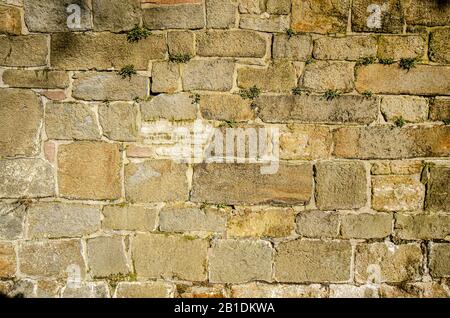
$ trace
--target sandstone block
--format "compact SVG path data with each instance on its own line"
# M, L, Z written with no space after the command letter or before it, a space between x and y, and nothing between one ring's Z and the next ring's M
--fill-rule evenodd
M155 93L173 93L179 90L181 84L181 79L180 68L178 64L167 62L154 62L152 69L152 85L151 90Z
M437 165L430 168L430 177L427 184L426 209L430 210L437 210L450 211L450 166Z
M426 51L426 39L422 36L381 36L379 39L378 57L381 59L388 59L399 60L403 58L410 58L421 59L424 55Z
M314 41L314 48L313 55L315 59L324 60L351 60L356 61L365 57L374 57L377 53L377 41L375 37L369 36L350 36L348 37L322 37Z
M448 234L450 226L450 215L446 214L410 214L396 213L396 234L402 239L410 240L417 239L429 240L436 239L445 239Z
M25 217L26 211L26 205L19 203L12 203L10 204L6 203L2 203L0 206L0 239L5 240L13 240L18 239L22 237L23 227L23 222Z
M349 92L353 90L354 84L354 63L344 62L339 62L317 61L317 62L307 65L304 72L302 83L305 88L320 92L324 92L328 90L338 90L341 92Z
M445 28L441 29L437 29L433 31L430 35L429 54L431 60L443 64L450 64L450 45L448 40L450 36L450 28Z
M159 218L160 230L164 232L224 232L225 230L226 216L220 211L211 209L201 210L197 208L169 208L171 207L162 209Z
M174 288L173 284L162 282L122 282L118 284L115 295L116 298L169 298L173 297L174 292Z
M325 159L329 158L331 154L332 136L328 127L303 125L289 125L281 131L280 140L280 158L288 160L304 160Z
M170 55L188 55L192 57L195 55L195 40L194 33L189 31L171 31L167 33L167 40L168 50Z
M124 205L113 205L111 206L105 206L103 210L103 215L102 228L108 230L142 231L142 232L155 230L157 225L158 210L154 208L149 208L142 206Z
M181 93L177 94L160 94L154 97L149 101L141 103L142 118L147 121L159 120L165 118L165 119L177 121L182 120L194 120L196 117L196 105L192 104L192 99L188 93Z
M254 120L255 115L252 109L250 100L243 100L240 96L233 94L202 94L200 100L200 110L203 118L210 120L224 121L225 120L231 120L237 122Z
M0 36L0 66L20 67L47 66L47 56L49 51L47 43L47 35L28 35L26 36Z
M257 282L258 283L253 283L238 285L233 285L231 288L232 297L235 298L326 298L328 293L325 287L318 284L304 285L291 285L277 284L277 285L261 283Z
M240 20L239 27L242 29L246 29L259 31L264 32L271 32L276 33L283 32L289 28L289 20L288 16L282 15L241 15Z
M393 33L402 33L404 21L403 16L402 8L400 0L390 0L386 1L378 0L357 0L352 3L352 30L355 32L370 32Z
M405 19L407 24L412 25L424 25L429 26L450 25L450 6L446 3L439 1L432 1L420 0L416 1L408 0L402 0L402 6L405 10Z
M441 244L435 243L431 243L431 250L430 254L431 258L430 263L430 270L433 277L450 277L450 245L447 243Z
M226 60L192 60L184 68L182 80L184 90L205 90L230 91L233 85L234 63Z
M122 237L98 237L87 240L87 259L91 274L95 277L106 277L114 275L124 275L129 274L130 270L126 256L125 243Z
M37 88L54 89L59 88L63 89L68 87L69 83L69 78L67 73L62 71L40 70L24 70L8 69L3 72L3 82L11 87L24 88Z
M22 30L21 14L19 9L15 7L10 6L6 6L0 5L0 33L3 33L15 35L20 35Z
M337 237L339 234L339 218L338 214L332 212L312 211L307 212L302 212L298 215L296 220L297 224L297 232L301 235L307 237L315 238L326 237Z
M392 215L387 213L381 213L371 214L365 213L363 214L347 214L341 215L341 234L343 238L357 238L364 239L383 238L387 237L391 234L392 230Z
M107 103L100 106L98 110L100 123L103 129L103 134L111 140L126 141L133 141L137 140L138 134L138 105L124 102L116 102L114 103Z
M231 28L235 26L237 13L237 2L230 0L207 0L206 3L207 25L208 28Z
M14 276L16 272L16 254L14 246L12 243L6 243L1 242L0 245L0 278L10 278Z
M313 47L310 35L294 35L290 37L286 34L278 34L274 36L273 49L273 58L278 59L287 59L299 61L306 61L311 55Z
M95 31L105 31L118 32L131 30L134 26L139 24L141 16L140 0L93 0L93 22Z
M205 14L203 4L181 4L176 6L160 6L150 7L143 10L143 18L144 26L150 29L199 29L205 27Z
M395 122L395 120L399 118L403 118L407 122L422 122L427 120L428 116L428 103L426 99L420 97L400 96L384 96L381 101L381 111L385 118L389 121Z

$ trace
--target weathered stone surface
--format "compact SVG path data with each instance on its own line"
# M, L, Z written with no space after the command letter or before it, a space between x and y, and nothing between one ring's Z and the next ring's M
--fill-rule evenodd
M331 154L332 136L329 128L322 126L315 126L290 124L286 128L281 130L280 141L280 158L288 160L305 160L324 159L329 158Z
M160 230L164 232L224 232L225 230L226 216L220 210L209 209L201 210L197 208L171 208L169 207L164 209L160 212L159 219Z
M379 238L383 238L387 237L391 234L392 230L392 225L393 219L391 214L385 213L380 213L372 214L364 213L362 214L345 214L340 216L341 222L341 234L343 238L359 238L364 239Z
M307 96L280 95L278 96L262 96L257 99L256 103L259 108L259 115L262 120L266 122L290 122L295 121L307 123L355 123L368 124L376 121L378 115L379 101L377 98L365 98L358 96L354 96L346 95L329 101L322 96L313 95Z
M365 57L374 57L377 53L377 41L375 37L371 36L350 36L348 37L322 37L314 41L314 48L313 55L315 59L324 60L351 60L356 61Z
M224 203L231 204L261 204L265 203L292 204L304 204L310 201L312 189L312 170L310 164L294 165L280 165L278 172L275 174L261 174L260 170L261 166L256 164L202 164L194 167L193 186L191 197L192 202Z
M298 215L296 220L297 224L297 232L301 235L307 237L315 238L326 237L337 237L339 234L339 219L338 214L332 212L312 211L307 212L302 212Z
M320 92L324 92L328 90L338 90L342 92L349 92L353 90L354 84L354 63L344 62L339 62L317 61L305 67L302 83L305 88Z
M147 161L140 163L131 163L125 166L125 190L127 199L133 202L153 202L176 201L185 201L188 197L188 183L186 173L187 169L187 165L181 164L177 164L168 160L159 160L157 161Z
M260 14L264 12L266 7L265 5L265 1L263 0L239 0L239 12L241 13Z
M229 91L233 85L234 63L226 60L192 60L184 68L182 79L184 90L206 90Z
M205 27L205 14L203 4L181 4L176 6L158 6L147 8L143 10L143 18L144 26L150 29L199 29Z
M450 6L447 2L443 1L434 1L420 0L416 1L410 0L402 0L402 6L405 10L405 20L408 25L424 25L429 26L450 25Z
M39 146L38 144L40 131L40 127L42 122L43 110L39 97L34 92L20 89L0 89L0 98L2 107L0 109L0 156L10 157L17 156L32 156L37 154Z
M296 240L294 241L280 243L277 247L277 252L275 256L275 263L274 268L276 281L283 282L341 282L348 281L350 277L351 246L349 242L341 241L324 242L313 240Z
M237 122L254 120L255 115L252 109L250 100L245 100L239 96L234 94L202 94L200 100L200 110L203 118L210 120L219 120L217 121L231 120Z
M450 120L450 98L437 98L432 102L430 103L430 107L429 118L432 120L437 121Z
M12 243L6 243L0 242L0 278L9 278L14 276L16 272L16 254L14 246Z
M26 275L59 278L66 278L70 268L76 266L80 269L81 278L83 278L85 273L85 265L81 251L82 249L81 242L78 240L67 240L53 241L30 241L21 243L19 247L19 264L20 272Z
M294 30L300 32L329 33L343 33L346 29L350 5L350 1L346 0L334 2L326 1L302 0L292 0L292 21L291 25Z
M260 281L271 281L272 273L272 249L270 243L263 241L248 241L226 240L218 240L212 247L209 259L209 280L214 283L243 283L257 280Z
M225 289L223 285L214 285L210 287L209 286L205 287L201 286L179 286L182 287L178 289L179 296L182 298L190 298L194 299L203 298L226 298L226 293Z
M127 205L114 205L110 206L104 206L103 213L102 228L108 230L144 231L153 231L156 229L158 214L158 210L155 208L148 208L143 206Z
M120 197L121 193L121 181L120 173L122 163L118 144L111 144L103 142L76 142L74 143L59 146L58 159L58 183L61 196L76 199L90 199L97 200L116 199Z
M271 14L278 15L289 14L291 10L291 0L267 0L266 5L266 12L270 13Z
M173 93L179 90L181 85L181 80L180 67L177 63L163 62L154 62L152 68L152 85L151 90L155 93Z
M0 5L0 33L3 33L15 35L20 35L22 30L21 14L19 9L15 7L10 6L6 6Z
M411 176L405 175L403 176L376 176L372 177L372 208L379 211L414 211L422 208L425 194L425 187L420 181L419 175L413 175Z
M450 95L450 67L446 66L438 66L418 65L414 68L408 71L400 68L396 65L386 65L375 64L363 67L358 67L356 73L356 88L359 92L370 91L374 93L399 94L418 95L426 95L430 96L437 95Z
M312 49L313 47L310 35L294 35L290 37L286 34L279 34L274 36L273 49L273 58L278 59L284 59L282 58L290 59L298 61L306 61L311 55Z
M77 99L86 100L102 101L117 100L132 100L138 97L146 97L149 83L149 79L143 76L132 76L129 80L128 78L124 79L118 74L110 72L86 72L84 73L79 73L74 76L73 89L73 97Z
M408 58L421 59L426 52L426 39L422 36L417 36L381 36L379 39L378 57L381 59L388 59L399 60L403 58Z
M371 283L390 282L392 283L410 280L416 280L420 277L422 265L422 253L419 244L411 244L395 245L389 242L377 243L359 245L356 247L355 270L355 278L358 283Z
M52 66L59 69L74 70L86 70L91 69L104 70L114 68L119 69L127 65L134 65L137 70L147 70L149 60L156 59L164 59L166 54L167 48L165 39L163 35L151 35L147 39L143 39L137 43L127 43L127 34L116 34L104 32L100 33L58 33L52 35L51 44L51 56L50 58Z
M450 28L445 28L441 29L437 29L433 31L430 35L429 56L432 61L444 64L450 64L450 45L449 41L450 35Z
M53 167L46 161L39 159L18 159L14 160L0 160L0 178L2 181L0 184L0 198L12 198L49 197L55 195L55 184Z
M256 85L260 89L264 91L277 92L286 92L291 91L293 87L297 86L297 80L294 66L292 62L283 60L275 61L266 68L261 68L247 67L238 69L238 86L241 88L247 89Z
M126 141L133 141L137 140L138 132L138 105L130 103L120 102L116 102L114 103L106 103L101 105L98 110L100 123L103 129L103 134L111 140Z
M448 156L450 152L450 127L417 127L405 129L385 126L386 127L349 127L341 128L335 131L334 136L335 145L334 152L337 157L346 158L373 159L394 159L418 157L439 157Z
M168 50L170 55L187 55L191 57L195 56L195 40L194 33L189 31L171 31L167 33L167 40Z
M267 43L265 37L259 33L250 31L238 30L231 31L210 31L197 33L196 37L197 55L209 57L258 57L260 58L265 56Z
M141 16L140 0L93 0L93 22L95 31L108 31L117 32L131 30L135 25L139 25Z
M355 32L370 32L393 33L402 33L404 24L401 0L356 0L352 2L352 30Z
M45 120L45 128L48 139L57 139L68 140L72 139L85 140L91 140L100 139L101 136L100 129L97 122L97 117L92 106L87 104L68 102L70 103L58 102L48 102L46 105Z
M234 298L266 298L270 299L275 298L326 298L328 293L325 287L318 284L306 285L287 285L279 284L275 285L256 282L257 283L253 283L238 285L233 285L231 288L231 296Z
M63 289L61 296L63 298L109 298L109 288L107 283L103 282L83 282L81 286L77 287L72 287L68 286Z
M240 20L239 27L242 29L247 29L260 31L265 32L283 32L289 28L289 20L288 16L280 15L241 15Z
M329 297L332 298L378 298L379 296L378 286L370 285L355 286L351 285L345 285L341 284L337 285L332 284L330 287L330 293Z
M130 270L126 256L125 243L122 237L98 237L87 240L87 259L91 274L95 277L106 277L114 275L124 275L129 274Z
M450 277L450 244L446 243L443 244L433 243L431 245L431 250L430 254L431 258L430 263L430 272L433 277Z
M176 278L181 280L198 281L202 281L206 280L206 268L205 270L208 244L207 240L197 239L193 239L188 237L148 234L139 234L133 239L132 246L132 251L133 259L136 271L139 278L160 278L171 279Z
M101 215L99 206L84 205L76 204L48 203L33 204L28 210L27 223L27 236L32 239L39 238L52 238L75 237L91 234L100 229Z
M396 213L396 233L400 238L409 240L414 239L422 239L426 240L437 239L444 239L449 234L450 224L450 214L406 214Z
M17 239L22 237L23 227L23 223L26 211L26 205L19 203L10 203L12 204L4 203L0 203L0 239L7 240L12 240Z
M69 84L69 78L67 73L62 71L40 70L24 70L8 69L3 72L3 82L11 87L26 88L45 88L49 89L54 88L67 88Z
M427 120L428 116L428 103L426 99L421 97L399 96L384 96L381 101L381 110L386 120L394 122L399 118L403 118L407 122L422 122Z
M245 209L231 216L230 217L227 224L227 236L239 238L246 237L288 237L293 233L295 226L295 216L294 211L290 209L272 208L273 209L261 210L253 210Z
M174 285L169 283L161 282L122 282L118 284L115 294L115 298L172 298L174 294Z
M428 181L427 186L426 208L429 210L437 210L450 211L450 166L437 165L430 167L430 177Z
M367 197L366 190L367 186L366 171L364 164L357 162L331 162L320 162L315 166L316 172L315 176L316 184L316 205L322 210L347 209L355 209L363 207L367 201Z
M237 14L237 2L232 0L207 0L206 3L207 25L208 28L230 28L235 26Z
M48 50L47 39L48 39L46 35L28 35L26 36L0 36L0 66L22 67L41 66L47 66L47 61Z
M56 32L79 31L84 31L92 28L91 15L92 10L91 8L90 1L84 0L62 0L58 1L50 0L43 0L39 1L29 0L24 0L24 15L26 24L29 31L34 32ZM68 18L73 14L78 12L69 5L77 5L80 9L79 16L80 18L78 26L76 18ZM71 21L71 25L67 23Z
M150 121L162 119L177 120L192 120L196 118L196 105L192 103L192 99L188 93L181 93L177 94L161 94L154 97L149 101L141 103L142 118L145 120Z

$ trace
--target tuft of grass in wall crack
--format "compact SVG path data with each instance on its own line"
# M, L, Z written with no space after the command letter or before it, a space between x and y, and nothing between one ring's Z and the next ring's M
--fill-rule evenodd
M379 59L379 64L386 65L391 65L395 63L395 61L391 58L388 58L384 59Z
M135 26L132 30L128 32L127 37L127 41L130 43L136 43L143 39L144 39L148 38L151 34L151 33L148 29L144 27L140 27L139 25L135 25Z
M309 65L315 62L315 61L312 57L308 57L306 61L305 60L305 65Z
M412 58L403 58L400 60L399 67L408 71L409 71L416 66L417 60L418 59Z
M450 126L450 118L446 119L443 120L443 121L445 125Z
M359 66L363 65L366 66L373 64L376 62L376 57L372 57L374 56L370 57L366 57L362 58L357 61L356 65Z
M365 98L369 98L373 97L373 93L371 91L365 90L367 91L362 92L362 94Z
M137 72L134 66L135 65L127 65L123 67L118 73L122 78L122 79L126 79L128 77L131 81L132 76L137 74Z
M236 122L232 120L225 120L224 122L228 127L233 128L236 126Z
M261 90L255 85L254 86L248 89L244 89L240 90L239 95L244 99L248 99L253 100L257 99L260 95L261 94Z
M190 97L192 100L192 105L194 105L199 104L199 103L201 99L200 95L197 93L190 95Z
M173 63L181 64L189 62L192 57L188 54L173 54L169 55L169 61Z
M293 29L290 28L286 30L286 33L288 37L288 39L291 39L294 35L295 37L296 33Z
M394 122L395 125L400 128L404 127L406 124L406 122L401 116L397 118Z
M324 97L329 101L333 100L341 96L343 94L338 90L329 90L325 92Z
M291 91L293 95L300 96L303 94L303 90L299 87L294 87Z

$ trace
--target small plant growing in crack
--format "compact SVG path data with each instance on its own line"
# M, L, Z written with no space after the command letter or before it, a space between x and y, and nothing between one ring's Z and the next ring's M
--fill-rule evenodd
M408 71L409 71L416 66L417 60L418 59L412 58L403 58L400 60L399 67Z
M192 105L194 105L199 104L199 103L201 99L200 95L197 93L193 93L195 94L190 95L190 97L192 100Z
M134 66L135 65L127 65L123 67L118 73L122 78L122 79L126 79L128 77L131 81L132 76L137 74L137 72Z
M369 98L373 97L373 93L371 91L365 90L367 91L362 92L362 94L365 98Z
M443 121L446 126L449 126L450 124L450 118L446 119L443 120Z
M362 58L357 61L357 65L360 66L362 65L367 66L371 64L374 64L376 60L376 58L372 56L373 57L366 57Z
M297 96L301 96L303 94L303 90L299 87L294 87L292 90L292 94Z
M401 116L397 118L396 119L394 122L394 123L397 127L401 128L406 125L406 122Z
M236 126L236 122L233 120L225 120L224 122L226 126L231 127L229 128L234 128Z
M169 61L173 63L181 64L186 63L189 61L190 61L191 57L189 54L173 54L169 55Z
M324 95L325 98L329 101L333 100L341 96L343 94L338 90L327 90Z
M309 65L313 63L314 63L315 60L311 57L308 57L306 61L305 60L305 65Z
M140 27L139 25L135 25L135 26L132 30L127 33L127 41L130 43L136 43L143 39L144 39L148 38L151 34L151 33L148 29L144 27Z
M261 94L261 90L255 85L248 89L244 89L240 90L239 95L244 99L248 99L253 100L257 99L260 95Z
M388 58L384 59L379 59L379 64L386 65L391 65L395 63L393 59L391 58Z
M296 33L293 29L290 28L286 30L286 33L288 37L288 39L291 39L294 35L295 37Z

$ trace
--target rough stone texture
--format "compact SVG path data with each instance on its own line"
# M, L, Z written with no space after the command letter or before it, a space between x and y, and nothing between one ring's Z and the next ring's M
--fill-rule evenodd
M206 261L208 244L206 240L198 239L193 239L189 237L148 234L139 234L132 240L132 252L135 269L139 278L164 278L168 279L177 278L181 280L202 281L206 280Z
M377 41L375 37L371 36L351 36L349 37L322 37L314 41L314 48L313 55L315 59L324 60L351 60L356 61L365 57L374 57L377 53Z
M137 140L138 134L138 105L124 102L117 102L113 103L102 104L99 108L99 118L103 131L103 135L112 140L125 141L133 141Z
M292 21L291 25L294 30L300 32L329 33L341 33L345 31L347 26L350 3L350 0L336 1L326 1L304 0L292 0Z
M10 203L12 204L4 203L0 203L0 239L5 240L13 240L18 239L22 237L23 227L23 223L26 212L26 205L19 203Z
M104 70L112 68L120 69L127 65L134 65L137 70L147 70L149 60L156 59L164 59L167 49L164 37L161 35L153 35L136 43L128 43L126 34L116 34L105 32L101 33L63 33L53 34L51 40L51 54L50 58L52 66L59 69L76 70L86 70L91 69Z
M59 278L66 278L69 270L72 266L77 266L80 270L81 277L84 277L85 269L85 265L83 257L81 253L82 248L80 240L62 240L60 241L35 241L23 242L19 247L19 266L20 272L26 275Z
M133 76L130 78L123 78L116 73L108 72L87 72L75 74L73 85L73 96L78 99L99 101L112 100L132 100L138 97L142 98L147 96L148 84L148 78L141 76Z
M176 6L158 6L147 8L143 10L143 20L144 26L150 29L199 29L205 27L205 14L203 4L181 4Z
M212 57L260 57L258 58L264 57L266 50L266 38L262 35L256 32L248 31L207 31L207 32L196 33L196 39L197 55L201 56Z
M273 49L273 59L290 59L298 61L305 61L311 56L312 48L313 48L311 38L309 35L294 35L290 37L285 34L278 34L274 36Z
M207 0L206 3L207 25L208 28L230 28L235 26L236 20L237 2L232 0Z
M141 15L140 4L140 0L93 0L93 22L95 31L108 31L117 32L131 30L134 26L139 24Z
M195 42L194 33L187 31L170 31L167 35L167 42L169 54L174 55L187 55L191 56L191 57L195 55Z
M355 267L355 277L357 282L362 283L366 283L376 282L374 283L387 282L394 283L406 280L415 280L420 277L422 265L422 254L419 244L410 244L396 245L390 243L376 243L360 245L356 246Z
M450 98L437 98L432 102L430 103L430 107L429 116L430 120L438 121L449 120L450 118Z
M54 89L59 88L63 89L68 87L69 83L69 78L67 73L62 71L40 70L24 70L8 69L3 72L3 82L10 87L25 88L39 88Z
M109 289L107 283L103 282L87 282L78 287L66 287L62 292L61 298L65 298L109 298Z
M283 32L289 28L289 19L287 16L279 15L241 15L239 25L241 29L246 29L255 30L263 32Z
M445 239L448 234L450 226L450 214L401 214L397 213L396 216L396 233L400 238L409 240L414 239L422 239L426 240L435 239Z
M15 35L20 35L22 30L21 19L21 14L19 9L14 7L0 5L0 33L3 33Z
M125 244L122 237L97 237L92 239L87 240L87 259L91 274L95 277L106 277L114 275L124 275L128 274L130 270L126 258Z
M332 212L311 211L309 212L303 212L298 215L296 220L297 224L297 232L301 235L307 237L315 238L326 237L337 237L339 234L339 218L337 214Z
M240 68L238 70L238 85L240 88L247 89L256 85L260 89L264 91L277 92L287 92L297 85L296 75L294 65L290 62L282 60L275 61L266 68L256 68L252 67Z
M431 250L430 254L431 258L430 263L430 272L433 277L450 277L450 244L446 243L442 244L431 243Z
M318 61L306 66L303 78L302 83L305 88L320 92L324 92L328 90L338 90L342 92L349 92L353 90L354 74L354 63L342 62L338 62Z
M178 64L165 62L154 62L152 69L152 85L151 89L153 93L173 93L179 90L180 85L181 81L180 68Z
M206 90L227 91L231 90L233 83L234 63L226 60L192 60L184 67L182 79L184 90Z
M330 292L329 297L332 298L379 298L378 286L370 285L355 286L351 285L345 285L341 284L337 285L333 284L330 287Z
M407 24L412 25L420 25L433 26L446 25L450 24L450 6L448 3L441 1L434 1L420 0L416 1L410 0L403 0L402 7L405 8L405 19Z
M196 118L196 105L192 103L192 99L188 93L182 93L178 94L161 94L154 97L149 101L141 103L142 118L147 121L160 120L158 119L179 120L192 120Z
M350 280L350 269L351 247L350 243L343 241L337 241L325 242L313 240L296 240L280 243L276 248L277 252L275 256L274 265L274 274L276 281L283 282L299 283L306 282L342 282Z
M119 146L115 144L110 144L102 142L76 142L69 144L59 146L58 157L58 182L60 194L64 197L79 199L90 199L97 200L116 199L120 197L121 193L121 184L120 180L121 160Z
M91 140L100 139L101 136L100 129L97 122L97 117L92 106L87 104L77 103L51 102L46 103L45 122L45 129L48 138L53 139L68 140L72 139L83 140Z
M192 286L181 286L181 290L180 291L180 287L178 291L180 297L183 298L190 298L194 299L201 298L224 298L226 297L226 293L224 288L223 285L213 285L212 287Z
M265 204L269 203L286 204L304 204L310 201L312 189L312 169L309 164L295 165L280 165L278 172L275 174L261 174L260 165L250 164L202 164L194 167L193 186L191 193L191 200L195 202L199 202L237 204Z
M247 241L221 240L214 243L212 247L209 259L209 280L214 283L243 283L255 280L264 281L270 281L272 276L272 248L268 242L260 241Z
M450 32L450 28L445 28L441 29L437 29L433 31L430 35L430 42L429 47L430 45L429 51L430 50L429 56L432 61L437 62L443 64L450 64L450 46L449 42Z
M165 208L160 213L159 218L160 230L164 232L224 232L225 228L226 218L224 214L220 211L211 209L203 210L196 208Z
M254 119L255 115L252 109L250 100L243 100L240 96L233 94L202 94L200 98L200 110L203 118L210 120L219 120L217 121L231 120L236 122L247 121Z
M0 179L3 181L0 184L0 198L32 198L49 197L55 194L54 168L47 162L40 159L17 159L15 160L0 160Z
M384 127L347 127L336 130L334 134L334 140L335 144L334 153L337 157L344 158L375 159L396 159L418 157L441 157L448 156L450 151L450 127L415 127L407 130L393 127Z
M9 278L14 276L16 272L16 253L13 244L4 242L0 242L0 278Z
M174 286L170 283L158 282L122 282L118 284L115 294L115 298L169 298L173 297L174 290Z
M287 160L304 160L325 159L330 157L331 153L332 136L328 127L318 126L312 127L314 126L291 124L293 125L287 125L287 129L283 129L280 138L280 158Z
M285 209L273 208L273 209L258 211L254 211L245 209L230 217L227 223L227 236L239 238L248 237L285 237L289 236L293 233L295 224L295 217L294 212L290 209Z
M404 22L401 1L403 0L356 0L352 2L352 31L357 32L370 32L393 33L402 33Z
M407 122L422 122L427 120L428 116L428 103L425 98L405 96L384 96L381 101L381 109L382 113L386 120L394 122L399 118L403 118Z
M9 36L4 36L0 35L0 66L20 67L47 66L47 58L48 52L47 39L48 39L46 35Z
M376 64L358 68L356 72L356 88L359 92L370 91L374 93L399 94L418 95L450 95L450 67L444 66L438 66L418 65L414 68L408 71L400 68L396 65L385 66L384 65Z
M364 164L356 162L352 163L346 162L331 162L321 162L315 165L316 197L316 203L319 208L323 210L346 209L355 209L363 207L367 201L366 187L367 189L366 170Z
M403 176L376 176L372 177L372 208L379 211L413 211L422 208L425 194L425 188L421 182L419 176L410 176L407 175Z
M349 214L341 215L341 234L343 238L358 238L362 239L379 238L383 238L387 237L391 234L392 230L392 214L382 213L371 214L366 213L362 214Z
M140 163L131 163L125 166L125 190L127 199L133 202L144 202L185 201L188 197L188 183L186 173L187 169L187 165L181 164L177 164L171 161L165 160L159 160L157 161L147 161Z
M32 91L17 89L0 89L0 99L1 103L0 114L0 156L4 157L23 156L29 156L36 155L39 147L38 142L43 113L43 108L38 96Z
M329 101L322 96L313 95L309 96L301 96L279 95L277 96L262 96L255 101L259 109L259 115L262 120L266 122L292 122L290 121L309 123L355 123L368 124L377 120L379 99L375 98L368 99L363 97L346 95Z
M437 165L430 168L430 179L428 180L427 187L426 208L429 210L437 210L450 211L450 166Z
M153 231L156 229L158 214L157 208L149 208L142 206L126 205L128 206L118 205L113 205L111 206L104 206L103 213L102 228L108 230L144 231Z
M30 207L27 212L27 236L32 239L47 238L79 237L91 234L100 229L100 219L101 215L99 207L94 205L66 204L56 203L39 203Z
M388 59L399 60L403 58L408 58L421 59L424 55L426 51L426 39L422 36L381 36L379 39L378 58L383 59Z
M277 285L260 283L251 283L247 284L237 285L232 286L232 298L270 298L268 299L276 298L326 298L328 293L327 294L326 288L318 284L304 285L291 285L275 284Z

